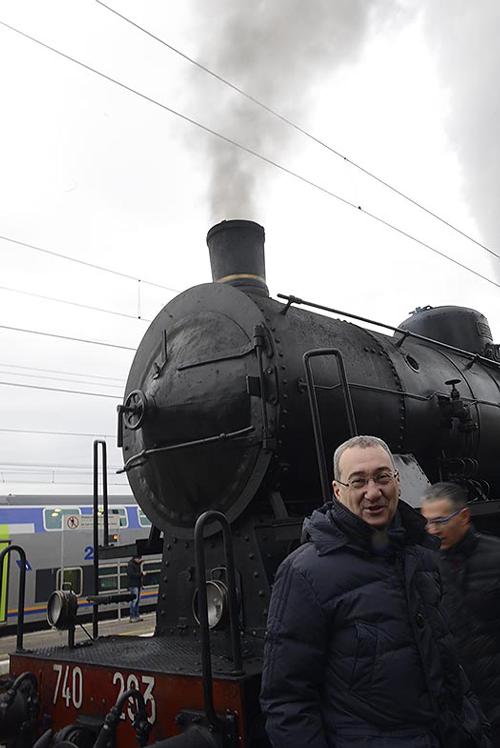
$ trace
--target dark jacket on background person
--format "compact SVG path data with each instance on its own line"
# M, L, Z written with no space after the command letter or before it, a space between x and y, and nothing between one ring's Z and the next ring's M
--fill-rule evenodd
M485 713L492 724L498 742L500 739L500 538L479 534L472 527L460 542L448 550L441 553L444 588L444 600L448 610L451 628L457 639L460 659Z
M309 540L282 562L275 579L268 621L261 698L268 734L274 748L345 748L352 746L404 748L460 748L491 745L483 732L483 715L460 667L442 607L442 591L433 540L426 535L422 518L402 501L389 531L375 531L336 500L314 513L303 527Z
M143 576L141 564L133 558L129 560L127 567L127 584L129 588L141 588L142 584L142 578Z

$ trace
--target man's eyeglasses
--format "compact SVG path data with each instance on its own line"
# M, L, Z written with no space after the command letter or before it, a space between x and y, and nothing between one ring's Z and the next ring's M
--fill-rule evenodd
M346 482L336 480L337 483L352 490L360 490L365 488L371 480L377 486L387 486L397 478L399 472L384 471L371 476L362 476L356 477Z
M433 525L437 526L441 526L446 524L453 518L459 515L463 511L463 506L447 516L434 518L435 519L430 519L426 521L426 526L428 527Z

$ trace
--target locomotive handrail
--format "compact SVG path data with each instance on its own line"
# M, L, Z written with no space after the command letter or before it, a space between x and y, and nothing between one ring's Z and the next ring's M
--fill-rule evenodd
M217 520L222 527L225 560L227 571L230 635L233 666L233 674L240 674L242 670L242 661L236 590L236 580L233 549L229 522L223 513L213 510L209 510L200 515L195 524L194 535L196 574L198 589L198 612L201 640L201 647L202 675L205 711L208 721L214 726L218 726L218 720L214 710L209 625L208 620L208 607L206 591L206 563L203 539L203 533L206 522Z
M417 400L423 402L428 402L439 396L448 396L437 390L425 395L393 389L388 387L380 387L375 385L362 383L350 382L349 385L350 390L358 389L367 390L371 392L378 392L398 395L399 397ZM500 408L500 402L496 402L473 397L462 396L461 400L466 403L476 405L486 405L491 407ZM330 392L342 387L341 382L332 386L320 385L315 385L316 389Z
M263 324L256 324L254 332L254 347L257 355L258 371L260 390L261 411L262 423L262 444L264 450L268 450L270 446L270 437L269 422L265 392L265 382L263 364L263 353L265 346L265 330Z
M204 366L222 361L233 360L244 357L250 354L254 351L255 345L254 343L247 343L246 345L236 350L229 353L207 359L205 359L198 361L189 361L185 363L182 363L177 366L177 371L184 371L191 368L195 368L199 366Z
M358 434L354 410L342 354L337 348L321 348L307 351L303 356L306 380L310 406L319 472L323 498L325 502L331 501L331 492L328 477L324 447L321 430L321 423L312 370L310 362L312 358L332 355L336 357L341 386L343 393L349 428L349 435L354 436Z
M278 298L286 300L286 304L280 314L286 314L292 304L308 306L312 308L318 309L376 326L401 334L403 338L394 344L399 347L404 342L405 337L411 337L457 353L471 359L471 366L475 361L479 361L484 364L500 368L500 363L494 360L473 352L461 349L451 345L432 338L427 337L411 331L347 312L305 300L293 295L277 294Z
M5 557L14 551L18 552L20 559L20 578L19 583L18 606L17 634L16 645L16 651L23 651L24 618L25 602L26 570L27 562L25 550L19 545L12 544L3 549L0 554L0 589L2 589L3 581L3 567Z
M135 595L129 592L121 592L117 593L104 595L88 595L84 597L90 604L105 605L118 603L125 602L129 602L135 599Z
M237 438L248 435L256 429L252 424L247 427L230 432L217 434L212 436L166 446L144 449L129 458L121 469L116 471L119 474L144 464L146 458L150 455L186 448Z
M98 514L98 503L99 483L98 479L99 457L99 446L102 446L102 477L103 499L103 519L104 533L103 542L104 546L109 546L108 501L107 478L107 446L105 441L96 439L93 443L93 569L94 593L97 597L99 593L99 559ZM92 616L93 636L94 640L98 638L98 605L94 602Z

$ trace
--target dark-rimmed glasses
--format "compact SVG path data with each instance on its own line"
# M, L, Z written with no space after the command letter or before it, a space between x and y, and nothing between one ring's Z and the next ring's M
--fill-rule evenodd
M365 488L371 480L377 486L387 486L399 476L397 471L393 472L393 471L386 470L371 476L362 476L356 477L346 482L336 480L337 483L352 490L361 490Z

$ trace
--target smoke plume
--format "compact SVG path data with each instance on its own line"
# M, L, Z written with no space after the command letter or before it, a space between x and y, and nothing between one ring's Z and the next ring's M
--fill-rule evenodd
M424 17L428 36L438 64L438 69L448 94L450 107L447 129L458 155L464 172L464 193L479 224L485 243L496 252L500 253L500 144L497 127L500 120L500 93L497 79L500 69L500 46L498 39L500 24L500 3L496 0L483 0L478 4L465 0L427 0Z
M198 0L196 11L200 20L199 59L231 82L290 119L307 127L307 111L312 97L319 94L319 84L339 66L353 60L359 51L370 27L384 15L398 5L396 1L388 0L383 3L369 0L256 0L246 4L239 0L220 0L209 3L204 0ZM196 94L214 116L214 127L249 147L277 160L289 144L293 130L226 87L219 86L215 97L203 90L203 83L201 78ZM263 168L253 157L213 138L206 138L209 174L209 192L213 217L253 217L257 192L257 174L261 184Z

